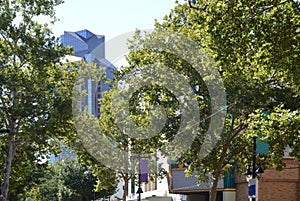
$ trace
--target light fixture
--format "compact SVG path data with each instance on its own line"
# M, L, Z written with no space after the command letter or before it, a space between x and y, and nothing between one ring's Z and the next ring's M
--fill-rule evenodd
M264 172L260 164L258 164L258 167L256 171L256 174L260 174L264 173Z
M193 6L197 3L196 0L188 0L189 6L190 8L198 10L205 10L207 6L207 4L204 4L206 5L202 8L197 7Z
M255 170L255 175L258 175L264 173L263 169L262 169L261 165L258 165L256 171ZM248 166L248 167L244 175L247 176L251 176L253 174L251 170L251 166Z
M248 176L252 175L251 166L248 166L247 171L246 169L245 175Z
M141 187L139 187L136 193L138 194L143 193L143 191Z

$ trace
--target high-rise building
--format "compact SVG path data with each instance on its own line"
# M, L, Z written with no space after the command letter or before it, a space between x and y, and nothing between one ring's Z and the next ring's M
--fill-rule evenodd
M113 70L117 70L115 66L112 65L109 61L105 59L105 36L101 35L97 35L88 30L79 30L81 31L73 32L65 31L63 35L61 35L61 41L64 46L71 46L74 51L74 56L81 58L86 62L90 62L95 64L101 68L105 68L106 73L106 77L112 80L114 76L112 72ZM102 91L109 91L109 86L101 81L96 82L89 79L85 83L86 87L87 95L84 105L88 107L88 112L98 117L100 116L100 110L98 100L102 95Z
M85 62L90 62L97 65L97 67L101 68L105 68L106 76L107 78L112 79L114 78L113 70L117 70L117 68L111 64L108 60L105 59L105 36L101 35L97 35L85 29L80 31L74 32L65 31L63 35L61 35L61 41L64 47L71 46L74 51L74 55L69 55L61 59L62 63L74 62L78 62L78 65L82 60ZM90 79L86 79L84 86L80 86L80 90L86 90L87 94L84 101L78 106L83 110L85 106L87 106L89 114L93 115L99 118L100 114L100 109L98 99L102 97L102 91L109 91L109 86L101 81L93 81ZM67 148L63 144L62 151L59 156L50 155L50 161L53 162L60 160L62 160L67 156L72 158L76 157L71 148ZM80 65L77 66L80 68Z

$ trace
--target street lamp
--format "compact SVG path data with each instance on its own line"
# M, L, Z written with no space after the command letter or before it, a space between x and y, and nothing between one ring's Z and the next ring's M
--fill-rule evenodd
M196 0L188 0L189 6L190 8L198 10L205 10L207 6L206 4L203 8L196 7L194 5L196 4Z
M252 177L249 181L249 189L248 195L250 199L251 197L251 201L255 201L256 199L256 177L258 174L262 174L264 172L260 165L261 164L256 164L256 154L257 156L256 149L256 142L257 138L255 135L253 138L253 143L252 160L252 165L248 166L247 170L245 174L247 176L252 176ZM252 171L251 169L252 166Z
M137 189L138 197L138 201L141 201L141 193L143 193L141 186L141 167L140 160L141 162L141 157L140 154L138 158L139 160L139 166L138 181L138 191Z
M198 10L199 8L194 6L192 6L196 4L196 0L188 0L189 6L191 8Z
M147 161L146 165L143 159L143 164L141 164L141 159L150 158L146 156L143 157L140 155L136 156L131 156L132 159L137 158L138 160L138 188L137 192L136 192L138 195L137 201L141 201L141 193L143 193L143 191L141 187L141 182L145 180L144 176L142 179L142 174L148 173L148 167L146 167L146 171L145 173L145 169L144 165L148 166L148 162ZM142 167L143 165L143 169L142 171Z

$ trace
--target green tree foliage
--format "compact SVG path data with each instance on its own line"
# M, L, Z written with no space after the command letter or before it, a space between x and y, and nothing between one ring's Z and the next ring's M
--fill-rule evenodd
M97 177L92 175L92 171L91 171L85 166L80 165L79 163L73 160L69 160L71 161L65 161L66 164L63 165L67 167L65 167L61 169L61 174L64 185L71 189L72 189L76 192L74 193L78 198L74 199L74 198L71 200L89 200L97 198L104 198L110 196L115 193L116 187L116 182L111 185L106 188L108 189L102 189L97 192L95 192L95 188L97 183Z
M1 134L0 139L1 149L1 167L4 167L1 177L1 193L6 201L8 197L9 182L11 177L12 183L17 184L26 173L27 175L32 162L41 160L50 151L54 151L57 146L49 140L59 136L63 136L72 131L71 110L71 95L74 78L76 74L76 70L72 71L67 71L67 66L61 65L59 59L69 52L60 45L58 39L53 36L47 24L40 24L36 19L41 15L49 17L49 21L55 20L54 13L54 7L63 2L58 0L26 1L14 1L4 0L0 2L0 13L1 17L0 28L0 86L0 124Z
M60 181L59 180L58 174L55 170L54 166L51 166L47 164L47 165L42 168L44 169L39 169L35 168L31 170L31 174L27 184L24 188L25 192L19 196L18 200L24 199L25 200L58 200L58 196L59 188L62 186ZM11 196L10 199L14 199Z
M12 172L12 177L10 182L9 199L12 200L22 200L26 197L26 193L28 189L40 182L40 178L44 177L44 175L47 175L48 171L48 164L46 163L41 164L39 163L24 160L22 166L20 165L16 167L13 167ZM24 169L21 171L17 169L22 168Z
M63 161L58 161L44 169L43 174L36 178L39 178L37 182L29 188L27 186L26 200L31 201L55 200L60 201L72 200L73 201L88 201L97 199L107 197L115 193L116 186L109 186L108 190L97 191L95 190L97 179L87 167L87 166L81 164L77 158L72 158L66 157ZM38 171L33 173L38 174Z
M105 146L105 143L97 141L97 137L93 135L98 133L98 119L92 115L88 114L86 106L84 101L87 95L87 80L90 79L97 83L101 80L104 82L106 80L105 75L105 69L100 67L95 64L83 62L79 62L80 70L77 79L76 85L73 90L73 113L75 121L76 127L76 132L73 132L69 135L62 138L62 142L72 149L82 163L88 166L93 175L97 178L96 190L100 192L101 191L108 191L112 186L116 186L118 181L116 176L116 172L112 170L107 167L99 160L93 154L99 153L98 147ZM85 108L83 114L81 114L80 109ZM90 141L86 139L91 139L93 143L90 145ZM109 159L110 155L110 152L107 156ZM92 146L95 145L96 147Z
M190 150L180 157L181 162L193 162L189 167L189 171L198 171L198 177L200 181L207 180L208 174L212 182L211 189L211 200L216 200L216 190L218 179L231 167L233 160L238 171L244 171L246 166L251 163L252 143L252 136L259 136L263 139L268 139L270 146L270 154L258 157L258 162L265 167L276 165L282 168L281 159L285 148L289 147L293 150L291 154L299 159L299 114L300 98L299 84L300 26L300 2L291 0L283 1L271 0L247 1L239 0L235 1L219 0L209 1L199 0L195 6L200 9L192 9L186 4L176 6L161 24L156 22L156 33L165 30L179 33L193 40L215 60L215 64L222 78L227 96L227 115L224 128L215 147L208 156L202 159L199 155L202 141L196 139ZM158 61L172 69L184 74L190 81L191 87L196 80L204 79L191 72L191 66L179 59L184 55L171 55L159 49L154 50L138 47L145 47L154 40L160 40L159 36L154 33L144 40L138 35L132 42L131 53L129 57L130 70L137 68L141 69L148 64L153 64ZM209 98L200 100L198 105L203 105L203 110L199 113L207 119L204 125L199 124L199 130L205 131L205 125L209 124L211 112L209 108ZM203 85L199 84L203 90L196 95L207 97ZM266 117L262 112L267 111L271 114ZM152 102L147 100L146 104Z
M148 160L148 171L149 180L152 181L156 178L165 176L166 172L157 161L157 148L162 144L162 140L166 138L162 135L153 137L148 139L138 139L130 135L130 133L122 131L115 121L115 116L112 111L112 107L115 107L119 109L125 109L122 101L116 101L119 105L112 105L112 99L115 87L116 86L110 86L112 87L110 91L103 94L103 98L101 98L101 113L99 123L101 129L104 135L108 137L114 145L114 149L108 148L106 150L112 150L108 156L110 163L107 159L105 165L113 164L112 167L116 172L119 180L123 181L124 187L124 191L122 199L125 201L129 186L129 181L133 182L137 185L138 184L139 164L139 160L144 159ZM149 122L145 113L149 114L148 111L142 113L139 106L130 105L130 110L131 112L130 117L141 127L145 128ZM136 93L132 99L132 104L136 104L139 97ZM122 74L116 74L115 84L117 80L122 77ZM105 151L100 156L96 156L96 158L104 158ZM147 131L151 133L151 128ZM146 94L147 97L152 94ZM169 104L166 101L165 104ZM128 124L128 121L124 122ZM143 132L139 134L144 134Z
M153 146L154 142L149 141L146 143L141 143L130 137L128 133L120 130L114 121L112 120L114 115L111 113L112 107L112 96L116 86L112 85L122 76L116 72L116 78L112 82L104 79L104 75L101 70L97 70L97 66L84 63L81 63L80 73L78 81L78 86L74 88L81 90L75 90L73 106L75 121L77 132L73 139L67 138L66 142L75 149L79 158L92 169L95 176L97 176L97 190L104 190L121 179L124 183L124 189L123 200L126 200L129 180L133 180L137 178L138 168L138 157L148 153L155 159L154 153L156 152L155 146ZM85 83L90 79L97 83L101 80L101 81L111 85L111 91L102 93L103 97L100 101L101 107L101 112L99 120L89 113L87 106L82 112L78 106L78 103L85 99L87 93ZM133 114L133 117L139 119L136 121L143 125L146 124L142 119L140 114ZM157 175L157 166L148 169L152 170L152 175ZM115 101L119 103L115 107L121 106L123 110L122 102ZM133 110L138 113L140 111ZM80 138L80 143L78 140Z

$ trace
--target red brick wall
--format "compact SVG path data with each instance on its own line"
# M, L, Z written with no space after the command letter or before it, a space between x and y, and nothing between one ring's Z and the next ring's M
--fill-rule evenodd
M300 201L299 193L300 191L300 174L299 163L292 159L282 159L286 164L286 168L282 171L278 171L274 168L267 169L261 176L260 180L258 182L258 192L257 196L259 201Z
M266 169L261 176L258 182L257 189L257 201L300 201L300 172L299 163L293 159L286 158L282 160L286 164L286 168L282 171L278 171L274 168ZM245 176L242 175L241 178L236 178L237 187L236 190L236 201L248 201L248 184L246 180L245 181Z

